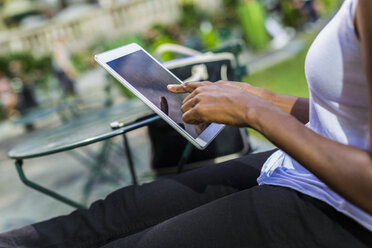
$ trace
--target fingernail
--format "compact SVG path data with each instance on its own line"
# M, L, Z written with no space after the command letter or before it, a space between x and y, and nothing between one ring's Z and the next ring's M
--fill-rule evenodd
M173 87L177 87L179 85L175 84L168 84L167 87L168 89Z

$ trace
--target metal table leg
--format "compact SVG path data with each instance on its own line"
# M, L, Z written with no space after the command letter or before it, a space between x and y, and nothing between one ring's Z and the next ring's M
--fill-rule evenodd
M114 173L109 173L104 171L104 167L109 164L104 162L108 161L108 158L111 147L111 140L105 140L99 150L100 151L95 153L86 148L83 151L85 152L84 156L78 152L73 150L66 152L68 153L89 169L89 177L84 185L82 198L81 202L86 205L94 184L97 179L103 179L112 184L118 186L119 184L120 177L118 177L118 172Z
M21 160L16 160L15 164L18 174L20 178L23 183L31 188L47 195L66 204L79 209L87 209L87 207L81 204L61 195L38 184L28 180L24 173L23 168L23 161Z
M136 174L132 157L132 153L131 153L128 140L126 135L125 133L121 136L123 136L123 145L125 150L126 156L127 154L128 165L129 167L132 180L132 184L134 185L138 185L138 182Z

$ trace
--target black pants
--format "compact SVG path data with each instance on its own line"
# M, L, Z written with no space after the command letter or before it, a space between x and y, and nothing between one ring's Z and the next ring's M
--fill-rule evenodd
M140 186L130 186L111 193L106 199L95 202L88 210L77 210L69 215L55 218L0 235L0 247L66 247L71 248L80 247L143 247L176 248L209 247L213 248L224 247L232 248L239 247L372 247L372 233L326 204L322 202L287 188L271 186L257 186L256 179L264 162L272 152L268 152L246 156L220 164L213 165Z

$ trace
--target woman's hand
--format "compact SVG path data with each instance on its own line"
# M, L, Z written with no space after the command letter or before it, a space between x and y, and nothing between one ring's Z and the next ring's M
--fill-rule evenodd
M196 124L204 122L213 122L226 124L240 127L249 126L255 127L257 113L264 111L281 111L268 101L244 89L243 83L236 83L221 81L217 83L206 82L194 82L177 85L169 85L168 90L174 93L191 93L184 100L181 108L183 112L183 120L189 123Z

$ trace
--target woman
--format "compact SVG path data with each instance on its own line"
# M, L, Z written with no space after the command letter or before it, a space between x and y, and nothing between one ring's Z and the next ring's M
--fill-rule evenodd
M76 211L68 216L60 217L7 233L0 236L2 247L372 247L372 184L371 133L372 65L372 18L369 13L372 9L372 2L368 0L346 0L336 15L318 36L309 51L306 61L306 73L310 89L310 100L277 94L242 83L230 82L219 82L212 84L208 82L189 83L181 86L169 85L169 91L176 93L190 92L182 107L184 121L191 123L216 122L239 126L250 126L261 132L282 150L251 155L217 165L213 165L138 187L132 186L114 192L104 200L94 203L88 211Z

